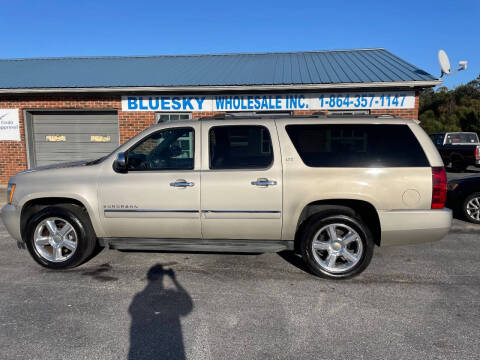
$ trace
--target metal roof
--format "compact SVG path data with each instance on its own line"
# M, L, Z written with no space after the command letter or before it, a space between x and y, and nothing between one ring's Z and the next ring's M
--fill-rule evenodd
M341 50L279 53L257 53L157 56L93 57L18 59L0 59L0 90L7 92L23 89L69 89L116 88L149 89L196 88L235 87L260 88L264 87L331 88L341 85L345 87L356 87L368 84L406 86L432 86L441 83L438 79L382 48L373 49Z

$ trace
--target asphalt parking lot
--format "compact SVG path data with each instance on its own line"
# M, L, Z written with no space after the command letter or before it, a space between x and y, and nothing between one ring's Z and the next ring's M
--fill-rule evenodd
M75 269L61 272L49 271L35 264L26 251L19 250L0 221L0 359L9 359L265 359L478 359L480 349L480 227L455 220L451 233L439 243L376 249L371 265L361 276L345 281L329 281L316 278L304 270L299 259L291 254L219 254L104 251L89 262Z
M377 249L370 267L360 276L351 280L338 282L317 279L303 270L296 258L283 254L187 254L104 251L88 263L73 270L58 272L46 270L33 263L26 251L18 249L1 224L0 233L0 358L5 359L249 359L257 358L292 359L477 359L480 352L480 227L456 221L451 233L439 243Z

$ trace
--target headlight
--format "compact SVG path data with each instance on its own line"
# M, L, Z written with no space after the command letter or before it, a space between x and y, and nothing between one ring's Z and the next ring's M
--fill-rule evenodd
M456 189L457 188L459 184L457 183L449 183L447 186L447 190L451 191Z
M7 191L7 200L8 204L10 204L12 203L15 190L16 186L15 184L8 184Z

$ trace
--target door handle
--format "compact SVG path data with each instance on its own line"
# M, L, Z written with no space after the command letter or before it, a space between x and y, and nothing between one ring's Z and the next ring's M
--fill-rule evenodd
M195 185L194 182L187 182L187 181L183 179L179 179L174 182L172 182L171 181L170 186L175 187L179 187L183 188L187 187L191 187Z
M251 185L258 186L266 187L270 186L277 185L277 181L273 180L270 180L266 178L259 178L255 181L253 181L252 180Z

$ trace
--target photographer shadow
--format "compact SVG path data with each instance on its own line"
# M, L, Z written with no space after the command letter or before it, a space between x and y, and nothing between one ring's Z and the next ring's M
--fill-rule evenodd
M180 318L189 314L193 308L192 298L177 280L172 269L164 269L161 264L151 267L147 274L148 283L143 291L136 294L129 308L129 312L131 316L130 345L128 359L186 359ZM165 288L164 281L165 276L169 276L175 288Z

